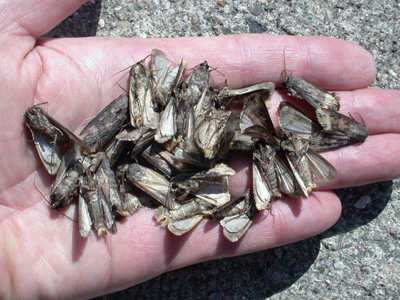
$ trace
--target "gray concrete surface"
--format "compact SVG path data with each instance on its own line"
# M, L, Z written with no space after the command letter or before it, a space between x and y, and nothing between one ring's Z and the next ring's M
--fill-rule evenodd
M207 262L164 274L132 288L95 299L168 299L172 298L245 299L344 299L348 298L371 299L400 299L400 180L336 191L343 202L343 213L337 224L329 230L317 236L298 243L239 257ZM212 1L152 0L142 1L114 0L102 1L92 0L51 32L47 36L94 36L153 37L208 36L252 32L275 34L308 35L323 35L345 39L361 45L372 53L377 63L378 71L373 87L400 89L400 1L377 1L315 1L311 0L295 1L224 1L225 5Z

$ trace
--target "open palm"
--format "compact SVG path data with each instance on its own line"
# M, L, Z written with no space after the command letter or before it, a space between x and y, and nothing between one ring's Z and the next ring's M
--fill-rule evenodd
M400 176L400 108L398 91L365 89L375 77L375 65L369 53L360 47L350 43L329 38L255 35L241 35L210 38L150 39L93 38L36 40L80 6L84 0L46 0L17 1L0 1L0 146L0 298L71 298L95 296L130 286L169 270L206 260L269 248L302 239L325 230L335 223L341 212L340 200L331 191L316 191L307 199L283 199L274 204L272 214L260 213L246 235L236 245L226 241L216 223L198 225L192 232L180 237L174 237L154 222L151 211L141 210L118 225L118 234L101 238L92 235L86 240L79 236L77 223L57 212L50 211L49 206L35 187L47 194L52 179L43 168L23 126L22 117L27 107L48 101L48 113L72 131L82 127L85 119L92 117L123 91L115 83L119 77L114 74L148 55L153 48L162 49L176 64L182 57L189 62L189 68L205 60L228 78L232 89L265 81L278 82L283 66L283 52L285 48L286 64L296 75L327 89L341 91L341 113L359 113L366 124L371 136L363 144L325 153L325 157L338 169L339 177L335 182L320 184L320 189L331 189L391 179ZM248 186L249 159L243 158L230 159L238 173L230 182L233 196L241 195ZM214 85L221 85L226 78L215 72L212 78ZM76 219L76 208L73 204L64 213ZM281 94L275 94L272 100L273 112L277 108ZM127 86L127 75L121 75L120 84Z

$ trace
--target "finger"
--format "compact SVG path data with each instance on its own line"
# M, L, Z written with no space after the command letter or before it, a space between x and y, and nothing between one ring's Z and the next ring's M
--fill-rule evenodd
M4 51L8 51L14 54L17 52L25 54L32 49L35 44L35 38L45 34L80 7L86 0L49 0L45 1L41 0L33 0L27 1L20 0L16 1L2 1L0 4L0 28L2 33L0 39L4 45L6 42L8 46L1 49Z
M317 181L318 190L345 188L343 187L359 186L375 182L391 180L400 177L400 155L400 138L399 134L390 134L370 135L363 144L357 145L351 145L338 149L321 153L338 171L338 178L330 182ZM252 188L251 156L243 154L230 158L229 165L236 171L236 175L229 178L231 196L237 198L243 195L247 189Z
M318 192L308 199L286 200L278 201L273 205L271 214L265 211L259 213L249 230L239 242L231 243L223 236L218 222L201 223L191 232L179 237L174 236L154 223L157 229L150 226L139 227L137 222L128 222L119 228L119 234L112 237L112 267L114 283L113 289L125 288L130 284L146 280L168 270L180 268L192 264L207 260L230 256L234 256L270 248L300 240L315 235L328 229L336 222L340 215L341 209L340 201L334 193ZM151 215L150 211L141 222L148 224ZM141 250L136 248L141 246ZM138 264L139 260L143 264ZM143 274L148 275L143 278Z
M368 86L373 80L375 75L375 65L372 57L366 50L359 46L346 41L323 37L309 37L275 36L251 34L198 38L159 39L88 39L77 39L42 41L38 50L52 49L70 56L75 55L75 63L80 65L88 79L99 80L98 69L105 71L101 80L105 83L109 82L112 75L141 59L147 56L154 47L164 51L171 60L176 64L182 59L189 61L188 69L205 60L221 73L213 72L212 76L213 84L222 85L227 78L231 87L236 88L267 81L279 82L284 68L284 60L286 55L286 66L295 74L323 88L338 90L344 90L355 89ZM66 65L56 61L52 61L47 70L58 70ZM92 62L101 62L101 66ZM91 59L88 61L88 53Z
M340 112L345 115L349 116L349 112L358 122L364 122L368 130L369 134L394 133L400 133L400 90L389 90L369 88L350 92L340 92L338 93L341 98L341 103Z
M7 266L12 283L6 281L5 286L12 284L9 288L15 290L15 298L41 298L45 299L62 298L86 298L125 288L149 279L169 270L211 259L238 255L269 248L297 241L324 231L333 225L339 218L341 207L338 197L331 192L315 192L309 199L287 199L274 203L271 214L266 211L260 212L247 232L238 243L229 243L223 235L217 221L202 222L191 231L180 237L174 236L154 221L153 212L148 210L141 210L118 225L118 234L101 238L91 235L87 239L79 237L78 224L61 216L48 219L48 207L43 206L41 211L38 206L24 210L24 214L17 218L11 218L6 233L9 237L6 249L15 254L13 261ZM29 226L32 222L38 226Z
M369 88L351 91L336 92L340 97L340 113L347 116L351 116L358 121L365 124L370 135L385 133L400 133L400 91L396 90L390 90ZM315 109L307 106L303 100L296 99L292 97L288 97L284 91L277 91L268 102L271 104L270 113L274 125L278 128L278 117L277 112L280 102L284 100L290 102L301 109L306 114L310 116L315 113Z
M5 1L0 4L0 17L0 27L9 34L20 35L29 35L35 37L41 36L50 30L80 7L80 6L88 0L49 0L45 1L41 0L34 0L26 1L19 0L15 1Z
M397 134L382 134L369 136L363 144L344 147L336 150L327 152L321 154L338 169L339 177L335 180L328 183L318 183L318 187L322 189L333 189L346 187L363 185L375 182L391 180L400 177L400 156L397 154L400 153L400 136Z

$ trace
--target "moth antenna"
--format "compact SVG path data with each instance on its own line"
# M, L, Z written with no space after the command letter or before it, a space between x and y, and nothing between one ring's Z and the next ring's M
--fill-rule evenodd
M140 61L143 62L144 64L144 62L147 58L151 56L151 54L149 54Z
M34 177L34 181L33 181L35 189L39 192L43 199L50 205L51 205L51 203L44 195L37 186L36 183L36 174Z
M122 70L115 73L108 79L110 79L116 75L125 71L132 68L134 66L132 65L131 65L127 67Z
M26 141L31 143L35 141L33 139L29 139L27 138L25 133L25 129L22 129L20 133L20 134L25 141L26 139Z
M218 69L216 66L215 68L210 66L210 72L213 71L215 71L225 77L226 77L224 73L218 70Z
M34 177L34 181L33 181L35 189L37 190L44 200L44 201L50 205L51 205L51 203L44 195L37 186L36 183L36 174ZM77 223L77 221L72 218L61 212L60 212L58 208L54 209L60 214L65 217L71 220L72 221Z
M47 105L47 107L49 103L47 101L45 102L36 104L31 107L35 107L43 105Z
M116 84L126 93L128 94L129 92L125 89L117 82Z
M83 119L82 123L86 125L96 117L94 116L92 117L91 117Z
M274 217L275 216L272 211L272 207L275 201L275 199L272 199L270 203L268 205L266 209L267 210L268 210L270 214Z
M364 120L361 114L357 113L361 119L364 126L366 125ZM355 121L357 122L350 112L349 113L350 117Z
M290 75L288 77L288 70L286 64L286 50L287 46L285 46L284 49L284 68L282 72L281 73L281 81L283 81L287 79L287 78L294 72L290 71Z

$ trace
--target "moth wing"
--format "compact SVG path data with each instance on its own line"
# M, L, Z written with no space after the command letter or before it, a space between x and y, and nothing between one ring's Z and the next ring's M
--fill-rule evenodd
M301 176L299 171L297 168L297 162L289 155L287 155L289 165L298 184L304 195L304 196L309 197L309 190L308 190L304 181Z
M278 117L280 128L284 131L288 132L306 139L309 139L313 134L313 133L321 131L322 129L320 126L304 114L292 105L285 101L282 101L278 109Z
M364 124L358 122L351 118L337 112L331 111L324 109L317 109L316 114L318 121L325 130L339 135L341 133L346 136L350 137L355 142L363 142L368 136L368 132Z
M246 128L250 127L254 125L258 125L265 128L272 133L275 133L274 127L268 111L266 106L262 98L262 96L258 93L254 93L247 97L244 103L243 109L240 116L240 126L241 132L244 132Z
M184 219L176 221L173 221L168 224L168 227L169 231L175 235L179 236L189 231L195 227L204 217L202 214L198 214L200 215L195 215L191 217Z
M336 132L321 131L311 136L309 140L311 148L317 152L324 151L337 148L358 142L360 142L340 132L334 133Z
M79 135L83 142L91 148L97 149L101 148L107 144L107 143L115 134L121 127L127 118L128 108L128 95L121 95L109 104L88 123L83 129Z
M199 180L200 186L196 193L196 197L213 205L218 208L223 206L231 201L231 197L229 191L229 182L227 177L225 177L230 175L222 175L224 177L219 177L220 175L211 175L211 177L203 180Z
M41 133L31 130L34 142L38 153L40 158L48 173L52 175L56 174L58 172L61 162L61 157L62 157L60 148L58 144L51 137Z
M232 97L256 92L269 95L267 97L269 98L273 93L275 89L275 87L274 83L270 82L265 82L239 89L235 89L233 90L229 89L227 85L220 90L217 95L220 99Z
M117 229L113 213L112 212L111 204L107 198L106 198L101 189L101 186L98 186L99 200L100 201L103 212L104 223L105 227L111 234L115 234L117 233Z
M78 145L81 149L85 151L90 152L90 148L78 137L68 129L62 125L57 121L46 114L51 123L67 136L69 140L69 143L72 144Z
M110 166L108 159L104 157L96 173L98 178L104 195L112 207L113 207L118 211L124 214L128 212L124 212L122 199L118 189L117 181L115 175Z
M253 192L254 196L255 204L258 210L262 210L267 209L269 205L273 199L273 194L264 176L263 176L261 168L258 163L257 163L253 161L253 167L252 165L253 175Z
M252 218L246 213L242 213L244 214L240 214L231 216L224 217L220 222L221 227L222 226L224 235L229 241L234 242L238 241L245 233L251 225L253 218Z
M307 102L311 105L316 108L323 108L328 109L332 111L338 111L340 106L339 99L340 98L333 93L330 93L315 86L301 78L293 76L288 76L284 82L284 86L292 96L294 96Z
M176 119L176 109L174 101L173 97L172 99L171 97L165 109L162 113L160 120L159 126L156 131L154 138L157 142L162 143L164 143L168 141L175 136L176 130L177 132Z
M210 174L215 174L215 176L232 176L236 174L236 172L231 168L227 165L223 163L220 163L212 168L205 173Z
M301 193L299 191L299 187L296 182L296 180L292 173L284 163L281 159L280 157L276 156L274 162L275 167L278 180L279 188L280 191L288 196L296 198L301 196Z
M151 169L141 166L137 164L131 164L128 173L127 177L133 184L158 201L165 206L167 201L167 197L169 190L170 183L167 179L160 174L156 172Z
M161 78L162 82L161 80L157 86L155 91L153 86L153 91L155 94L154 96L159 103L163 106L167 103L168 99L168 95L172 93L177 85L179 83L182 76L184 70L186 66L186 61L185 63L182 59L180 63L177 67L166 73L165 77Z
M309 148L305 155L306 155L312 172L315 177L317 178L328 182L333 180L337 178L338 174L337 170L325 159L320 155L316 152Z
M166 77L171 67L171 63L163 52L157 49L153 49L151 53L151 60L150 64L151 68L151 74L153 81L153 88L154 90L158 90L160 86L164 83Z
M79 206L78 213L79 227L79 231L81 236L87 238L91 230L92 222L89 212L88 204L87 203L82 189L81 188L79 195Z

